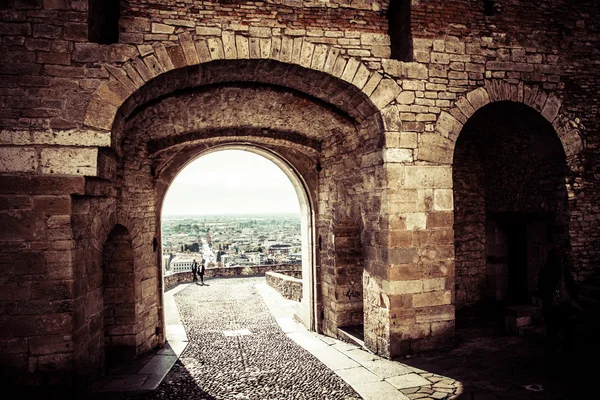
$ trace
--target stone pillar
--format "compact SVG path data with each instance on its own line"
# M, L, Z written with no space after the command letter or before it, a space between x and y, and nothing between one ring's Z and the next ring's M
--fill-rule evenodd
M84 190L84 177L26 176L0 176L0 259L3 274L0 283L0 306L2 310L0 317L0 363L4 378L19 384L71 384L73 375L73 350L74 344L73 327L78 317L74 312L74 300L81 289L81 283L74 276L73 267L74 241L71 223L72 194L82 194Z
M385 163L388 180L387 196L388 240L386 265L388 269L387 279L382 282L382 296L389 305L389 331L390 338L389 355L393 357L446 347L452 344L454 339L454 264L452 170L450 166L408 165Z

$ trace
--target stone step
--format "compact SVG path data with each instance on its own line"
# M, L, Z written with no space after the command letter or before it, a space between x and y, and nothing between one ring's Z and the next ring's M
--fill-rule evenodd
M360 326L356 326L342 327L338 328L338 335L339 339L358 346L365 349L363 329L365 329L361 324Z

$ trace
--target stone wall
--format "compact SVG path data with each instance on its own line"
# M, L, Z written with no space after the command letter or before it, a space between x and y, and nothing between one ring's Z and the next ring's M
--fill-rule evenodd
M483 2L467 0L421 0L411 2L412 63L390 59L386 1L218 1L190 2L122 1L119 43L102 45L88 41L88 2L83 0L7 0L0 5L0 197L0 245L4 277L1 283L0 345L5 375L20 382L66 382L100 373L104 362L102 300L102 252L109 233L118 223L130 231L134 260L136 354L163 343L160 265L160 203L172 178L191 158L224 145L243 144L269 152L296 171L310 200L309 221L314 221L317 323L319 331L335 336L339 324L359 316L359 302L346 302L339 287L362 293L366 345L381 355L392 356L444 347L453 342L455 304L479 298L481 270L469 263L482 256L479 211L475 212L476 230L457 240L455 265L455 236L465 234L468 217L455 200L480 207L481 201L457 191L452 175L456 140L472 116L486 104L504 101L523 104L549 122L563 149L567 167L564 188L569 202L566 214L576 278L591 276L600 260L598 145L600 140L598 110L599 8L595 0L534 2L498 0L494 15L484 16ZM337 238L347 228L352 234L340 244ZM477 279L467 278L474 267Z
M287 274L286 271L280 271L278 272L270 271L265 274L267 284L279 292L284 298L299 302L302 300L302 279Z
M209 268L205 270L205 278L242 276L265 275L268 271L290 270L298 266L279 264L277 265L265 265L249 266L227 267ZM164 282L163 286L166 292L181 283L188 283L193 281L193 275L191 271L187 272L183 272L166 275L163 277Z

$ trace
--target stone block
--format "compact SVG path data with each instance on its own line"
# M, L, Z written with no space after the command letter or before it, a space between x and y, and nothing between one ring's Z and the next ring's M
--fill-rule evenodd
M419 135L417 160L427 161L444 164L451 164L453 159L454 142L436 133L423 133Z
M295 37L293 40L292 54L291 61L293 63L299 64L300 62L301 55L302 51L303 38L301 37ZM341 76L341 71L340 73L335 76Z
M474 109L476 110L482 107L487 104L489 104L490 100L487 91L483 88L479 88L475 90L467 93L467 99Z
M431 62L435 64L448 64L450 63L450 59L448 54L444 53L431 52Z
M35 172L38 167L37 153L35 149L22 147L0 147L0 172L25 172L30 173Z
M372 96L371 95L378 86L382 79L383 79L382 75L377 72L374 72L370 77L366 84L365 85L362 89L363 93L364 93L368 96Z
M434 189L434 200L433 209L436 211L453 211L453 191L450 189Z
M28 301L31 300L31 281L26 281L14 279L12 281L4 282L0 283L0 301L9 303L12 302ZM30 270L26 272L31 272Z
M175 31L175 27L169 25L158 23L152 23L151 28L151 32L155 34L171 34Z
M154 52L164 71L169 71L175 68L175 67L168 52L165 47L162 43L153 43L152 47L153 47Z
M454 221L453 212L449 211L441 211L439 212L432 212L427 215L427 229L438 228L452 228Z
M197 26L196 29L196 34L200 36L219 36L219 38L222 34L222 29L217 27L213 27Z
M436 130L443 136L448 138L452 140L456 140L462 129L463 125L460 121L450 114L442 110L436 124Z
M358 68L361 64L359 60L355 58L350 58L346 64L343 72L341 76L341 80L342 79L350 83L351 83L355 75Z
M396 324L391 327L391 335L394 340L405 340L421 338L430 335L430 323L409 323L407 324ZM416 374L412 373L391 378L387 380L398 388L413 387L413 385L420 386L423 384L430 385L431 383L423 378ZM412 379L413 376L419 377L422 380Z
M281 49L280 60L283 62L291 62L292 55L293 49L293 39L287 36L283 36L281 40ZM328 55L323 71L326 72L331 72L334 63L337 56L333 57L333 62L331 62L331 57L335 54L339 53L339 50L331 48Z
M427 79L429 75L428 70L426 65L414 62L410 62L406 63L403 63L403 73L402 75L410 79Z
M427 215L424 213L420 213L414 212L412 213L403 214L404 222L405 229L411 231L418 230L422 230L426 228Z
M225 59L237 59L237 50L235 38L235 34L233 32L229 32L223 31L222 35L223 47L224 51Z
M281 48L281 38L280 36L276 36L272 38L271 51L271 53L268 58L275 60L280 60Z
M371 33L361 33L360 38L360 43L363 45L381 45L390 46L390 38L387 34Z
M402 69L403 63L397 60L389 59L385 59L383 60L382 61L382 65L384 72L394 77L401 77L402 75Z
M97 172L97 160L98 154L96 148L44 148L41 152L41 172L49 174L80 175L95 176Z
M455 330L455 321L445 321L441 322L431 322L431 332L433 336L454 336Z
M417 249L413 247L407 248L392 248L388 249L388 260L387 260L389 264L414 264L417 260Z
M423 307L416 310L416 320L418 323L433 322L454 321L455 317L455 309L453 305L437 305L439 306Z
M420 280L389 281L385 280L382 283L382 291L390 296L393 295L407 294L422 293L423 290L422 281ZM422 322L428 322L427 320Z
M325 65L327 59L328 53L328 46L320 44L322 45L316 45L314 51L311 67L313 69L322 71Z
M472 116L475 112L475 110L472 105L468 102L466 98L462 97L461 97L455 102L455 106L460 110L462 114L468 118Z
M0 194L19 194L42 195L57 195L80 194L84 194L85 190L85 181L83 177L65 177L43 176L0 176Z
M54 354L55 353L67 353L72 351L73 346L71 335L49 335L47 336L34 336L29 338L29 350L33 356Z
M265 59L271 58L270 57L271 53L272 41L270 38L260 38L259 40L260 54L260 58ZM312 54L311 52L311 56L312 58Z
M236 35L235 38L236 43L237 55L239 59L245 59L249 58L249 47L248 38L245 37L240 35ZM207 50L208 52L208 47Z
M223 43L221 39L222 38L209 38L207 42L208 46L208 50L210 54L212 60L221 60L225 57L225 53L223 51Z
M451 291L447 290L439 290L437 291L431 291L424 293L418 293L413 295L413 307L426 307L433 306L446 305L451 304Z
M389 163L413 163L413 150L409 149L395 149L385 149L383 154L384 162Z
M183 51L185 59L186 59L187 65L195 65L200 63L194 40L191 33L187 32L179 35L179 43ZM222 43L221 48L222 50Z
M396 82L390 79L382 79L374 91L370 96L371 101L380 109L382 109L398 96L401 91L400 87L398 86Z
M552 94L547 99L541 113L548 121L552 123L556 118L558 114L562 104L561 100Z
M448 280L444 277L439 277L437 278L423 279L423 292L441 291L445 290L447 285L446 284L446 280Z
M402 91L396 98L397 103L402 105L406 105L413 104L415 100L415 92L411 91Z
M203 39L199 39L201 40L196 40L195 45L199 60L202 63L208 62L212 60L210 51L208 47L208 42ZM238 44L236 41L236 46L238 46L238 56L241 58L249 58L240 56L240 49ZM181 54L181 59L183 59L183 53L179 47L172 47L178 50ZM246 42L247 45L247 38L245 38Z
M37 357L37 365L39 370L42 371L54 372L57 371L68 371L73 369L73 353L55 353L57 354L52 354L40 356Z
M370 70L363 64L361 63L358 70L355 75L353 81L352 80L353 85L361 89L365 86L371 74Z
M442 189L447 188L452 188L452 169L448 166L406 166L404 171L405 175L404 188L415 188L419 189L426 188Z
M425 275L425 271L423 267L419 264L399 264L401 265L390 264L388 268L389 269L388 274L390 281L418 280L423 278ZM412 307L412 301L411 304L409 308Z

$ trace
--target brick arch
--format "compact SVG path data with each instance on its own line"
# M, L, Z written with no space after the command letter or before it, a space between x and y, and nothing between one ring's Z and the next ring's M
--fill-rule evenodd
M110 74L110 79L97 88L88 104L84 121L88 127L106 131L112 129L119 115L126 116L133 111L134 106L157 98L166 93L162 85L166 85L171 91L233 79L242 80L251 79L256 82L277 84L298 90L335 106L359 120L379 112L394 100L401 90L395 81L371 70L358 58L341 55L338 48L323 44L314 44L300 37L293 38L285 36L273 38L267 46L265 41L232 32L223 32L221 37L206 38L188 33L179 34L177 43L170 47L158 42L146 47L141 55L121 65L105 65ZM330 90L343 85L347 90ZM168 77L175 78L167 82ZM220 67L217 74L215 67Z
M561 112L562 100L552 93L548 94L537 86L528 86L521 83L517 85L507 83L496 79L495 81L486 81L485 86L471 91L456 100L453 107L448 111L442 111L436 122L434 130L436 134L423 134L419 140L419 160L428 161L444 164L452 164L455 144L458 137L468 119L479 109L491 103L502 101L511 101L524 104L536 110L552 125L560 140L567 159L573 159L584 149L584 143L582 137L575 121L570 121L566 115Z

